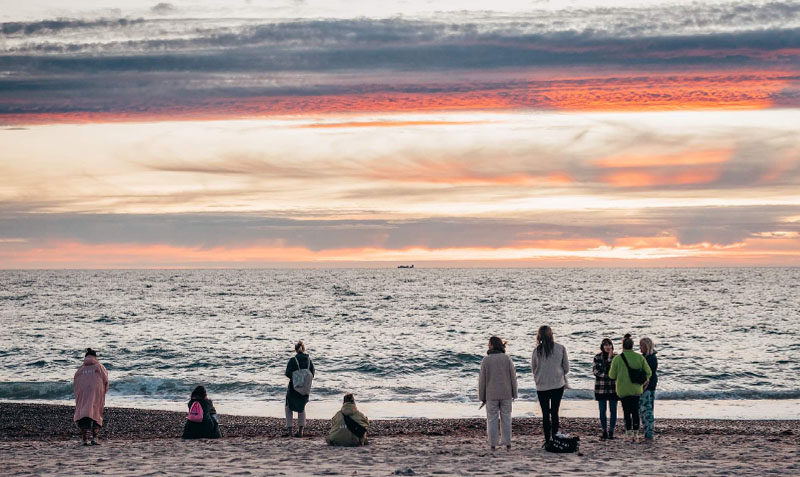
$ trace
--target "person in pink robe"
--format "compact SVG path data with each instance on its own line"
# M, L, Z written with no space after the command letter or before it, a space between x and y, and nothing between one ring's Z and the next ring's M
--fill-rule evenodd
M74 420L81 430L83 445L100 445L97 441L97 434L103 423L103 414L106 394L109 387L108 374L106 368L99 362L95 351L90 348L87 348L83 364L75 373L73 382L76 401ZM90 429L92 433L91 441L87 440Z

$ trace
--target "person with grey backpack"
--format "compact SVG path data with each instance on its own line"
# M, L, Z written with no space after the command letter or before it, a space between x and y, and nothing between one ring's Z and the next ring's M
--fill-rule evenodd
M289 360L286 368L285 375L289 380L285 404L286 428L285 437L291 436L293 427L293 413L296 412L298 416L298 430L294 437L303 437L306 418L305 407L309 399L312 381L315 373L314 365L306 351L303 341L301 340L295 344L296 355Z

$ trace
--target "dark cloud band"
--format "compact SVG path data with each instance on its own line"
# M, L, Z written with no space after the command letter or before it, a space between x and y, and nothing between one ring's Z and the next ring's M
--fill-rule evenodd
M162 214L140 215L106 214L4 214L0 219L0 239L22 239L34 244L52 241L74 241L89 244L124 243L145 245L156 244L189 247L235 247L274 243L287 247L300 247L315 251L372 247L399 250L414 247L433 249L473 247L513 247L540 240L554 241L595 240L613 246L617 240L632 237L672 236L685 246L704 242L727 246L753 236L777 231L800 232L800 222L787 222L786 217L800 215L799 206L751 206L747 207L706 207L649 209L622 213L606 212L559 212L529 220L521 219L434 218L415 220L328 220L296 219L243 214Z

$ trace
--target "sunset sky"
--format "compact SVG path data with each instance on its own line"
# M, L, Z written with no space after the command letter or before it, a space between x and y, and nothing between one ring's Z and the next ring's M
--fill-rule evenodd
M800 2L454 1L194 1L0 0L0 268L276 267L341 266L667 266L800 265Z

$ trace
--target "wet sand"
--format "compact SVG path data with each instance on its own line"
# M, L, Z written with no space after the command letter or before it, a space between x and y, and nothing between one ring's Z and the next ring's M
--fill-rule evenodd
M101 433L101 447L80 447L79 433L72 423L72 407L0 402L0 415L4 416L0 441L0 466L6 475L54 474L159 475L182 474L193 475L404 475L463 475L587 474L628 475L636 474L711 475L800 474L800 421L757 421L657 419L657 436L653 442L630 444L618 439L611 441L599 440L596 419L562 419L562 430L581 437L580 454L554 455L541 450L540 420L535 418L514 419L513 450L488 451L485 435L485 422L480 419L432 419L376 420L371 427L371 443L368 447L352 449L332 448L324 444L328 421L309 420L307 438L281 438L283 419L221 415L222 440L183 441L179 439L186 413L134 409L108 408L105 414L106 424Z

